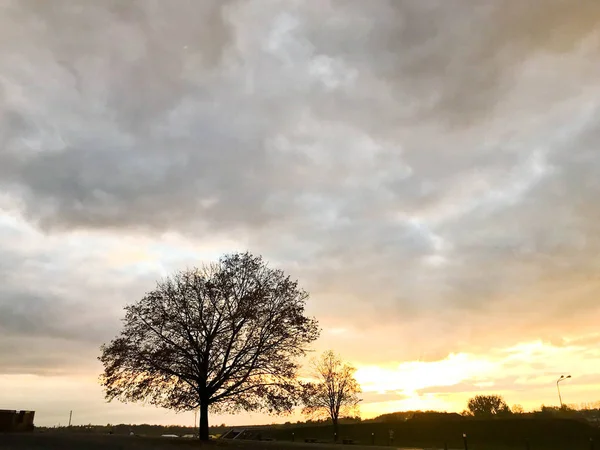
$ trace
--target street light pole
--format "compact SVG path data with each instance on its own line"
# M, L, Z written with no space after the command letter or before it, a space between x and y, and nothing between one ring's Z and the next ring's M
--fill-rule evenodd
M559 397L560 406L561 410L563 408L563 404L560 391L559 383L564 380L572 377L571 376L571 375L566 376L562 375L561 376L557 381L556 384Z

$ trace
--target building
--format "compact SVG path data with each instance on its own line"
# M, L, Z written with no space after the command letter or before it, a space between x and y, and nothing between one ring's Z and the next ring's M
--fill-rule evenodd
M34 427L34 418L35 412L33 411L0 410L0 432L24 432L33 431Z

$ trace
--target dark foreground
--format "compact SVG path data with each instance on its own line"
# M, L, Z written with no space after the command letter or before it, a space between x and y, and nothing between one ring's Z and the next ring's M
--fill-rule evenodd
M439 450L443 447L420 444L384 446L375 447L366 445L316 444L309 444L302 442L264 441L231 440L227 439L212 441L204 444L194 439L131 436L95 434L52 433L4 434L0 433L0 450L185 450L189 449L218 450L380 450L384 449L395 450L427 450L434 449ZM596 442L589 441L585 442L570 435L566 440L529 443L474 442L468 446L469 450L593 450ZM463 446L449 444L448 448L462 450ZM600 446L595 449L600 450Z
M13 434L0 434L0 450L147 450L193 449L202 447L198 441L185 439L155 438L150 438L131 436L77 434L57 433L35 433L23 434L15 433ZM218 448L212 445L206 445L205 448Z
M204 444L192 439L125 436L109 435L95 435L83 434L79 435L56 433L49 434L39 433L31 433L29 434L0 434L0 450L181 450L202 448L206 450L277 450L281 449L292 450L326 450L343 449L362 450L371 449L375 447L357 446L345 446L328 444L311 444L283 442L235 441L214 441Z

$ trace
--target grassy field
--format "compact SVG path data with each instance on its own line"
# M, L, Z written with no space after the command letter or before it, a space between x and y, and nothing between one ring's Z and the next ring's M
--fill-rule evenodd
M174 439L155 437L145 437L98 434L47 433L33 433L29 434L0 434L0 450L191 450L195 449L214 450L278 450L282 449L291 450L335 450L341 446L315 444L307 444L284 442L236 441L219 440L204 444L196 440L178 438ZM361 447L353 447L354 450L361 450Z
M341 425L339 439L353 439L354 445L332 445L332 429L329 425L260 427L255 429L262 439L274 439L270 441L219 440L203 445L194 439L127 436L115 434L111 435L94 433L38 432L27 434L0 434L0 450L166 450L199 448L235 450L323 450L340 448L369 449L372 443L379 446L389 446L389 429L394 430L394 441L390 448L443 449L446 444L450 449L463 449L463 432L467 435L469 450L590 450L592 441L596 450L600 450L600 430L580 421L554 418L537 418L533 419L457 420L411 420L404 422L387 423L367 422ZM316 439L322 444L306 444L304 439Z
M163 438L146 438L127 436L60 433L40 433L20 434L15 433L11 434L0 434L0 450L7 450L153 450L190 449L199 447L199 442L182 439L174 440Z
M344 448L351 448L355 450L372 450L378 447L361 446L357 445L310 444L286 442L234 441L220 441L203 444L195 440L159 438L148 438L131 436L99 435L78 435L58 433L54 434L31 434L27 435L15 434L0 434L0 450L189 450L195 449L242 450L332 450ZM551 450L590 450L589 442L575 439L571 441L551 442L545 444L531 445L530 449ZM481 442L468 445L470 450L500 450L527 449L523 443L507 444L486 444ZM425 445L403 446L395 445L389 449L440 449L443 447ZM448 448L458 450L463 448L462 441L457 445L453 445Z
M565 419L538 419L464 420L422 421L413 421L390 423L364 423L340 425L339 439L351 439L361 445L389 445L389 429L394 431L393 447L444 448L445 443L450 448L463 448L463 433L466 433L469 450L515 449L546 450L590 450L590 438L594 439L596 449L600 450L600 430L580 421ZM313 426L311 427L277 428L262 431L262 436L281 441L292 440L292 433L296 442L303 442L307 437L325 442L332 440L332 426Z

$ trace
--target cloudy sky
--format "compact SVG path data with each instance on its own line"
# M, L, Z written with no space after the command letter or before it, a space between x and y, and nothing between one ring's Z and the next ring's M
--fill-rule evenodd
M224 252L249 249L286 271L311 293L309 308L324 328L315 350L331 348L356 365L364 392L364 416L416 407L461 411L470 395L496 392L528 409L558 402L555 381L563 373L574 377L562 385L565 403L600 401L600 150L600 2L593 0L201 0L0 0L0 408L36 409L38 425L65 423L72 408L75 423L193 423L193 414L178 415L148 407L105 403L97 379L99 346L118 333L123 304L139 299L162 275L217 258ZM212 419L229 424L278 420L256 414Z

